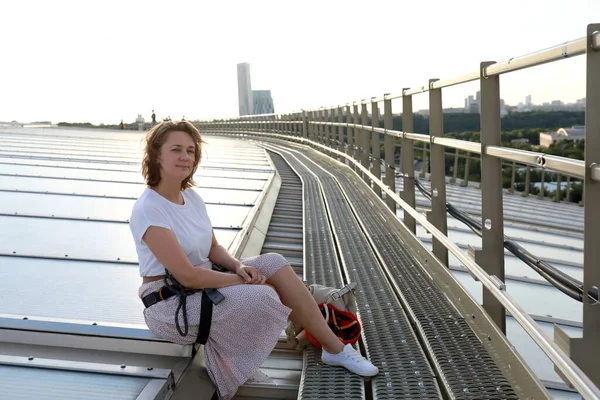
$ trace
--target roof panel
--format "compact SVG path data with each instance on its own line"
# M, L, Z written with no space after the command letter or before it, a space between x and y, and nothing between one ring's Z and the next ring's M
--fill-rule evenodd
M46 192L44 191L66 193L90 194L137 198L145 188L145 184L141 181L119 182L112 182L82 179L78 180L56 178L13 176L0 175L0 188L11 190ZM226 188L240 190L261 190L265 184L266 181L229 178L204 177L196 183L201 187L199 188Z
M137 255L128 224L119 223L81 221L11 216L0 216L0 224L3 228L0 232L0 253L5 254L30 255L64 258L73 258L91 260L137 262ZM234 229L215 229L216 238L226 247L230 246L239 231Z
M145 326L142 312L143 306L137 295L141 282L137 265L93 262L12 257L0 257L0 274L3 278L2 286L4 288L0 305L0 314L29 318L42 317L54 320L84 321L102 323Z
M564 294L553 286L539 285L534 285L530 283L511 280L506 280L506 290L528 314L547 315L557 318L579 322L582 322L583 308L580 303ZM451 271L457 280L466 288L473 298L480 304L482 304L482 286L480 282L475 282L467 272Z
M119 400L136 399L151 379L147 378L131 377L103 374L97 374L81 372L9 366L0 365L0 392L3 398L14 400L18 399L29 400L45 400L49 398L66 399L96 399L100 400L109 399Z
M93 219L99 219L125 223L129 220L135 199L91 198L80 196L59 195L13 192L2 193L0 205L0 214L42 216L54 216L60 218ZM214 227L237 227L242 225L251 208L247 206L212 204L207 204L207 209Z

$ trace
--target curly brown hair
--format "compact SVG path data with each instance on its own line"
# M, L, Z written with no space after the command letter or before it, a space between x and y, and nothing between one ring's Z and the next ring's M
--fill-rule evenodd
M193 140L195 145L194 162L189 176L182 181L181 188L183 190L190 188L196 185L192 177L196 171L201 159L202 147L202 143L206 143L202 139L199 130L188 121L165 121L156 125L147 133L145 151L142 163L142 173L148 186L154 186L158 185L161 179L160 172L160 167L157 160L160 153L160 149L167 139L170 132L179 131L187 132Z

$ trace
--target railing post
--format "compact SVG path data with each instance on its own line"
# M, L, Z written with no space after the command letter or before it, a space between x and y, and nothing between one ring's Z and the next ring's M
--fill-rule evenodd
M331 138L332 134L331 129L333 128L329 125L325 125L324 127L325 131L325 143L326 147L331 147ZM324 110L324 122L329 123L330 121L330 110L326 108Z
M480 68L481 76L480 80L481 96L481 168L482 224L482 250L475 252L475 261L490 275L495 276L504 283L505 277L504 254L503 205L502 170L502 160L484 153L487 146L501 146L500 87L499 75L485 76L485 68L494 62L482 62ZM483 307L502 332L506 334L506 315L504 307L487 289L483 287Z
M395 139L393 135L385 134L384 139L385 163L386 167L385 174L385 183L392 192L396 193L395 184ZM387 130L393 130L392 100L387 98L388 94L384 95L384 128ZM396 202L391 197L386 195L386 203L395 216L396 212Z
M583 304L583 338L570 338L555 324L554 338L573 360L596 385L600 385L600 369L597 364L600 359L600 304L596 301L589 298L588 293L593 290L597 294L600 287L600 268L598 268L598 259L600 255L600 247L597 243L600 239L600 207L600 182L593 181L591 175L591 167L600 164L600 51L595 51L592 46L592 34L600 29L600 24L589 24L587 30L587 55L586 105L585 120L586 134L584 156L585 163L584 194L584 241Z
M302 135L303 139L308 139L309 137L309 133L308 120L307 116L310 114L303 110L300 115L302 119L301 127Z
M337 122L341 125L338 125L338 138L339 142L338 151L342 152L346 152L345 151L344 129L341 124L343 123L342 106L338 106L337 111ZM345 163L345 159L342 159L339 155L337 158L341 161Z
M414 143L412 140L403 138L401 146L401 171L403 174L403 189L401 193L401 197L410 207L415 208L414 155ZM413 107L411 95L403 95L402 120L403 132L413 133L414 128ZM409 214L403 211L403 221L407 228L414 234L416 234L416 220ZM404 87L403 93L408 89Z
M325 142L325 138L324 140L325 134L325 126L319 123L318 128L318 143L323 144L324 146ZM319 111L319 122L321 123L325 122L325 112L323 107Z
M526 173L525 188L524 192L522 195L526 197L527 196L528 196L530 192L531 178L531 168L528 164L526 168Z
M380 143L380 133L371 130L371 151L373 159L372 161L373 165L371 171L371 172L377 179L381 180L381 166ZM375 97L371 97L372 122L371 126L374 128L380 128L379 119L379 110L378 103L374 101ZM381 188L377 185L373 185L373 189L377 196L381 198Z
M555 198L555 202L560 202L561 200L561 187L562 175L559 173L557 173L557 186Z
M326 147L331 147L331 126L329 125L325 125L323 126L324 130L324 142ZM323 122L328 123L330 118L329 116L330 110L326 108L324 110L324 118Z
M465 169L464 178L462 183L461 186L466 187L468 186L469 178L471 153L469 152L466 153L465 162Z
M361 162L363 166L366 170L370 170L370 158L369 149L370 147L369 134L364 127L360 134ZM368 118L367 105L364 99L361 103L361 126L366 127L368 124ZM363 178L369 187L371 187L371 180L367 176L363 174Z
M331 143L330 145L331 149L337 150L338 148L337 140L338 134L338 127L331 125ZM331 109L331 116L330 121L331 123L335 123L337 121L336 114L337 109L333 107ZM336 160L338 159L337 155L336 157L335 156Z
M307 125L308 135L310 140L316 142L315 126L311 123L314 121L314 112L309 110L307 120Z
M427 213L428 220L439 230L445 235L447 235L446 194L445 169L445 148L441 145L432 143L430 145L431 175L430 173L432 200L432 207L431 211ZM429 93L429 108L430 112L429 125L430 138L439 137L443 137L443 122L442 89L431 89L431 84L439 79L429 79L430 88ZM439 240L433 237L433 252L442 264L448 266L448 250Z
M515 184L516 180L516 162L513 161L512 164L511 181L511 185L509 189L510 194L511 193L514 193Z
M452 183L456 183L457 177L458 168L459 156L459 148L455 149L455 155L454 159L453 172Z
M355 156L353 135L354 129L347 125L347 140L348 144L346 153L351 157L354 158ZM351 108L349 104L346 104L346 123L351 125L352 121L352 112ZM354 166L353 169L355 169Z
M332 149L336 149L336 127L332 125L329 125L329 140L328 147ZM328 122L331 123L335 122L335 109L332 107L329 111ZM332 154L334 153L330 153L330 155Z
M423 149L422 162L419 177L421 178L425 178L427 173L428 153L427 145L426 143L422 143Z
M360 141L361 135L361 130L355 127L354 132L354 142L353 157L356 161L360 161L362 156L360 148L361 140ZM358 105L355 101L353 104L353 123L355 126L360 125L360 118L358 109ZM356 165L353 170L357 171ZM362 175L362 173L358 175Z

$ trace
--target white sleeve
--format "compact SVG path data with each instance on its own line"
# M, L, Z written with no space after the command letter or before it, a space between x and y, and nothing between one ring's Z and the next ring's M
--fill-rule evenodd
M156 226L172 230L172 228L168 218L165 212L159 208L155 207L136 207L132 213L130 221L130 228L133 236L136 243L143 244L142 239L145 233L150 226Z

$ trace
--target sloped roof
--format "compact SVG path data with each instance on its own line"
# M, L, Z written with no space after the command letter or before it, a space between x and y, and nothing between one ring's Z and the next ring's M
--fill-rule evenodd
M69 398L69 393L79 396L83 384L91 396L97 391L113 398L135 398L154 379L145 367L151 367L154 374L162 374L158 364L167 365L165 371L172 371L179 357L190 357L185 347L164 343L149 332L143 318L143 306L137 295L141 281L134 244L129 230L128 221L133 204L145 187L140 171L143 134L135 132L48 128L1 128L0 133L0 271L0 381L3 397L12 398L25 390L28 398L47 397L49 392L60 398ZM274 172L264 150L248 142L234 142L224 138L206 138L202 163L196 174L197 190L205 200L218 240L227 248L234 249L239 243L247 219ZM102 376L94 373L106 369L119 369L124 360L134 360L143 369L128 376ZM43 363L45 358L54 358L50 365L61 366L66 370L25 368L33 363ZM68 363L76 360L96 363L86 368ZM10 336L5 328L21 334ZM107 392L107 387L118 388L114 393Z

